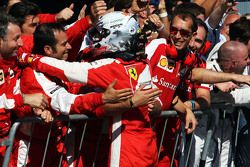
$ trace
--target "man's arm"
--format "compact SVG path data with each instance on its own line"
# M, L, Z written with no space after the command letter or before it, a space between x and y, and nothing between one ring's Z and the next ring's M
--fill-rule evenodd
M250 76L237 74L229 73L217 72L201 68L193 68L191 72L190 78L193 82L204 83L210 84L224 82L231 81L237 83L242 83L250 85Z
M197 121L191 109L184 104L179 98L177 95L173 100L172 105L173 103L173 108L178 112L182 120L184 120L185 124L185 129L188 134L193 132L197 125Z
M196 97L195 99L186 101L184 104L185 104L190 108L199 110L201 109L205 109L209 107L210 107L211 103L210 90L205 88L197 88L195 91Z

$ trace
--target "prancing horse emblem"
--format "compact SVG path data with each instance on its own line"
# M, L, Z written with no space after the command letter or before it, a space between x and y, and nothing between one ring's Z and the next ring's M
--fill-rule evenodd
M138 77L137 72L135 68L132 68L128 69L128 70L130 77L134 79L135 80L137 80Z

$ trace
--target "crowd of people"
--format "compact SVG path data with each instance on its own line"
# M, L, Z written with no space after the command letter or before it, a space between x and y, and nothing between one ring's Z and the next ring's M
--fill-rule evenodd
M194 133L191 155L188 163L190 167L195 167L199 165L208 125L208 118L204 116L198 120L192 110L203 110L209 108L212 102L249 103L250 83L249 68L250 30L250 22L249 15L240 15L237 8L237 2L230 2L226 0L197 0L191 1L139 0L97 0L84 5L80 11L78 17L69 24L75 14L73 2L56 14L43 13L38 5L28 0L9 0L1 6L0 19L0 142L8 137L9 130L16 118L31 116L41 117L44 123L33 125L29 123L22 124L16 135L10 159L9 166L59 166L87 166L134 167L165 167L170 165L173 157L173 166L182 166L178 154L172 157L176 140L176 133L183 127L184 135ZM229 166L233 165L246 166L250 164L249 159L239 162L233 158L232 149L232 142L234 127L233 114L223 113L217 125L206 161L206 166ZM85 141L80 151L79 148L81 137L78 132L82 131L84 127L83 122L77 122L68 128L65 122L57 121L51 126L51 122L61 114L65 115L76 114L84 114L105 119L89 121L85 136ZM162 110L177 110L178 117L169 118L163 142L161 140L164 129L165 119L158 117ZM47 135L51 129L51 135L45 161L43 162L44 149L47 141ZM102 145L97 156L94 150L98 142L96 137L102 135ZM6 147L0 145L0 164L2 164L5 153ZM178 142L180 153L183 147L183 142ZM247 108L243 118L248 121ZM66 135L70 142L64 143ZM215 110L216 114L220 114L221 110ZM107 127L103 129L102 124L106 123ZM32 143L28 142L32 135Z

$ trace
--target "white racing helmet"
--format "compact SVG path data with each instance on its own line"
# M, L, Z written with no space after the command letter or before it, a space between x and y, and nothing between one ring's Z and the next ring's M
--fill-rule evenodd
M109 53L115 53L130 52L133 48L134 50L135 39L137 35L140 31L139 25L134 15L126 13L115 11L117 12L112 12L100 17L95 27L90 30L89 29L88 35L90 42L90 47L94 56L101 55Z

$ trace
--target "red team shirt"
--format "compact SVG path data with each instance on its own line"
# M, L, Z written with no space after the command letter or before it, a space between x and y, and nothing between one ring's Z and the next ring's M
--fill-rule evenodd
M192 68L192 66L196 61L193 55L181 55L184 57L186 56L186 61L177 57L166 54L170 52L170 47L166 39L156 39L149 43L146 48L146 53L150 62L152 66L152 79L155 85L163 91L160 97L163 106L161 110L167 110L171 109L172 100L175 96L177 87L178 87L181 81L184 78L188 77L189 73ZM162 147L157 149L160 149L160 153L159 162L157 167L170 166L172 155L176 138L175 132L180 128L180 120L176 118L169 118L168 121L166 132L164 140ZM159 148L160 142L165 122L165 119L158 119L155 126L157 138L157 142ZM178 161L176 158L173 165L178 166ZM184 62L188 62L188 64L184 64Z
M80 63L75 62L73 63L66 62L47 57L41 57L43 58L36 59L33 67L37 70L50 75L55 75L61 79L66 81L83 83L88 85L105 89L114 79L119 80L115 87L116 89L127 88L127 87L131 88L135 91L140 85L147 84L146 88L152 88L151 71L151 67L144 61L135 61L125 62L120 59L103 59L89 63L84 62ZM155 136L150 126L150 119L148 113L147 107L140 107L138 108L134 108L123 113L118 113L112 117L111 127L111 140L112 140L109 164L110 167L117 166L154 166L157 162L157 152Z

